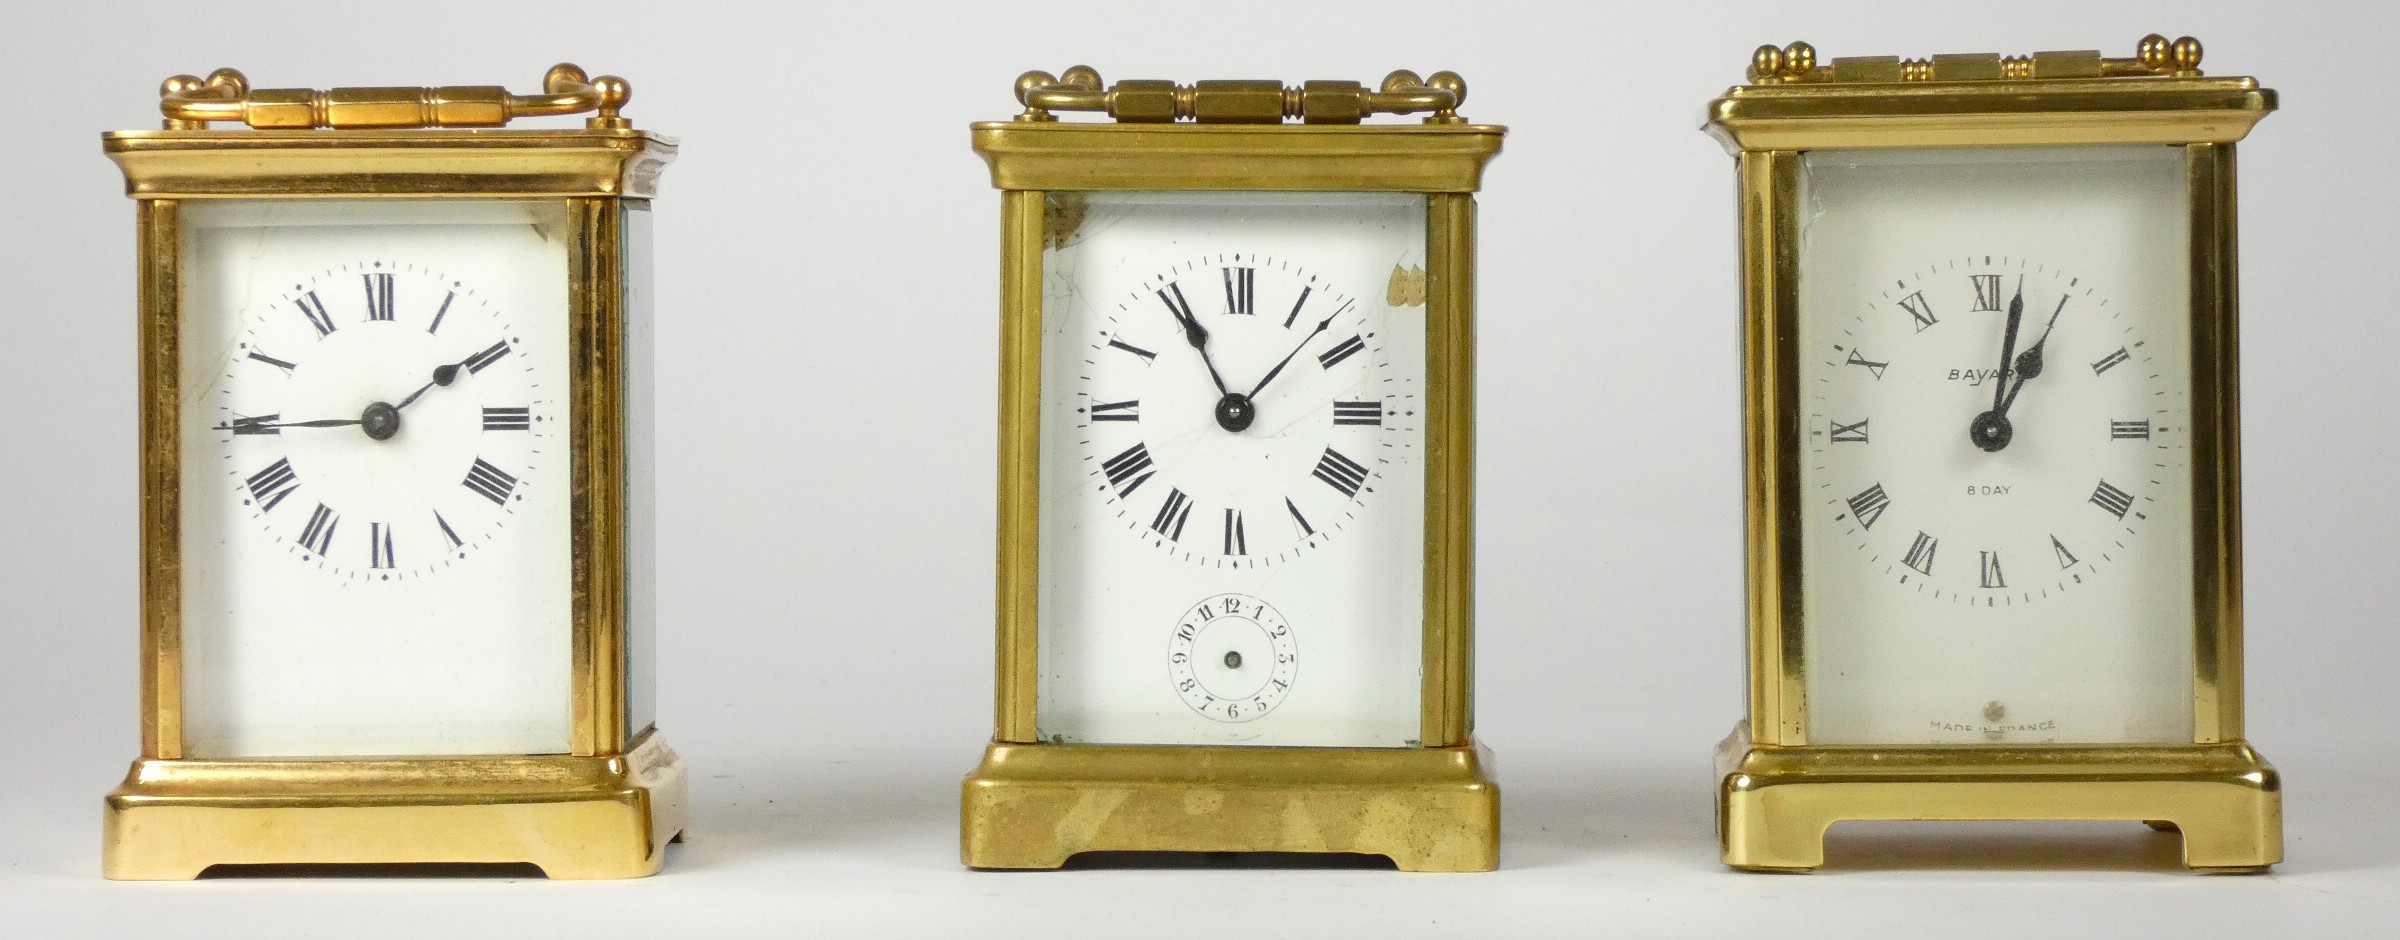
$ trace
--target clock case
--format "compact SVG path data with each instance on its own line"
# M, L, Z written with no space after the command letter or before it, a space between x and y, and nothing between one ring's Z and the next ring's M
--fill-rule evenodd
M2143 820L2155 829L2182 832L2185 865L2211 872L2258 872L2282 859L2280 777L2245 740L2242 677L2234 144L2276 106L2275 94L2246 77L2202 77L2198 42L2152 36L2132 59L2105 58L2096 52L1839 59L1820 67L1807 44L1758 49L1746 84L1711 102L1704 127L1737 159L1743 307L1742 367L1749 658L1747 718L1717 748L1717 824L1724 864L1751 870L1807 870L1823 864L1823 833L1837 820ZM2193 741L2173 745L1832 746L1809 743L1801 584L1801 393L1797 381L1799 190L1803 152L1821 148L1937 148L2156 143L2183 147L2189 198L2194 610Z
M1203 82L1125 81L1105 91L1096 72L1079 66L1058 79L1033 71L1016 83L1025 112L1012 121L973 124L973 144L1002 194L1001 339L998 497L996 722L992 743L962 788L961 857L966 866L989 869L1053 869L1088 851L1330 852L1386 855L1402 870L1479 871L1498 866L1498 795L1485 752L1471 735L1474 193L1505 129L1465 123L1454 111L1466 88L1456 75L1393 73L1377 91L1353 82ZM1043 246L1053 220L1044 213L1049 193L1120 191L1416 192L1427 197L1427 397L1421 746L1389 748L1090 745L1043 742L1037 738ZM1360 118L1375 112L1433 111L1423 124L1361 125ZM1117 123L1057 121L1060 110L1107 112Z
M166 129L103 134L104 150L121 168L138 209L142 594L141 617L141 756L104 804L103 872L109 879L190 879L219 864L429 863L530 863L559 879L636 877L659 870L667 841L681 839L687 805L684 764L653 727L632 728L627 648L635 598L628 596L628 212L646 208L676 142L632 127L617 112L631 92L624 82L561 64L549 72L542 95L517 96L497 87L251 90L238 71L169 79L161 93ZM185 756L182 736L178 412L182 207L191 200L232 199L559 199L568 204L572 544L570 753L444 757L197 759ZM439 126L498 127L512 117L596 111L582 129L419 129ZM210 130L209 121L241 121L255 129Z

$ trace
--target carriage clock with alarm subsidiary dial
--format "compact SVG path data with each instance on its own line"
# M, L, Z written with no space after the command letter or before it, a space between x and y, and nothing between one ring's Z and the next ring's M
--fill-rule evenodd
M1744 869L1807 869L1821 864L1827 826L1852 819L2129 819L2181 832L2187 866L2208 871L2259 871L2281 859L2280 781L2244 739L2241 677L2234 146L2276 103L2253 79L2203 77L2198 42L2149 36L2127 60L2088 52L1841 59L1820 66L1806 44L1757 50L1747 83L1712 102L1706 126L1738 160L1742 251L1750 669L1748 718L1720 748L1719 826L1725 862Z
M962 860L976 868L1057 868L1075 853L1102 849L1378 853L1411 870L1487 870L1497 865L1497 792L1470 732L1473 193L1504 132L1457 116L1466 88L1457 75L1394 73L1375 89L1354 82L1122 81L1107 89L1090 68L1020 77L1016 120L975 124L972 139L1003 195L997 715L994 739L962 790ZM1427 114L1421 123L1361 123L1376 113ZM1114 121L1058 121L1059 112L1103 112Z
M653 625L649 383L650 199L676 145L618 116L631 91L623 80L558 65L534 96L495 87L252 89L238 71L168 79L161 93L166 128L104 135L137 206L140 282L142 513L142 756L106 802L103 868L112 879L182 879L221 863L533 863L554 878L627 877L655 872L684 822L684 767L652 726ZM514 117L589 113L582 128L500 129Z

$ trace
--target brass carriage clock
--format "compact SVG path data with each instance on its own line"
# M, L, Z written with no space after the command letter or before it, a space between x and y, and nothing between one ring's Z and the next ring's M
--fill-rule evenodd
M1721 747L1719 825L1725 863L1747 869L1807 869L1821 864L1827 826L1852 819L2128 819L2182 832L2186 865L2208 871L2259 871L2281 859L2279 778L2245 741L2241 684L2234 146L2276 103L2253 79L2202 77L2198 42L2150 36L2130 60L2089 52L1842 59L1820 66L1806 44L1758 50L1748 79L1712 103L1706 127L1738 158L1742 246L1750 670L1748 718Z
M111 879L187 879L218 863L533 863L555 878L633 877L654 872L684 823L684 768L652 726L649 200L676 145L621 118L627 83L559 64L536 96L487 87L252 90L238 71L168 79L162 91L165 129L104 135L139 210L143 557L141 758L106 802L103 866ZM596 112L580 129L497 129L515 117Z
M1017 119L974 125L973 142L1003 194L997 716L994 740L962 790L962 860L976 868L1054 868L1088 850L1282 851L1383 854L1408 870L1487 870L1497 865L1497 791L1471 734L1473 194L1505 131L1457 116L1466 88L1457 75L1395 72L1376 89L1351 82L1123 81L1105 90L1096 72L1079 66L1058 78L1034 71L1017 80ZM1362 124L1376 113L1429 113L1420 124ZM1059 122L1069 111L1105 112L1114 122Z

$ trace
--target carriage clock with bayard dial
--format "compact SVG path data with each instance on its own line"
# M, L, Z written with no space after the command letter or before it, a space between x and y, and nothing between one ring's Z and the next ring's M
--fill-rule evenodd
M1720 749L1719 826L1725 863L1745 869L1813 869L1832 821L1866 819L2126 819L2181 833L2186 865L2204 871L2260 871L2281 859L2280 782L2242 730L2234 146L2276 103L2253 79L2202 76L2198 41L2149 36L2124 60L2090 52L1841 59L1820 66L1806 44L1758 49L1745 84L1711 103L1706 127L1739 160L1750 660L1749 716Z
M306 863L532 863L555 878L629 877L655 872L684 819L683 765L652 727L653 629L649 383L650 199L676 145L621 118L627 83L559 64L531 96L496 87L252 89L238 71L170 78L162 90L165 129L104 135L138 207L143 570L140 760L106 802L103 863L109 878L182 880L215 865ZM596 112L579 128L503 129L511 118Z
M962 790L962 860L974 868L1056 868L1077 852L1104 850L1341 852L1385 855L1407 870L1487 870L1497 865L1497 792L1470 728L1473 195L1504 129L1467 123L1455 112L1466 91L1457 75L1395 72L1376 88L1353 82L1122 81L1107 89L1091 68L1019 78L1020 116L971 129L1002 198L997 720L993 742ZM1364 122L1378 113L1427 115L1419 123ZM1059 121L1060 112L1103 112L1111 121Z

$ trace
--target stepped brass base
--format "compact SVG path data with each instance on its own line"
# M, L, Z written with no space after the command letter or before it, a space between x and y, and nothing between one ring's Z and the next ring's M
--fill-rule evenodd
M1405 871L1485 871L1497 868L1499 839L1498 790L1486 767L1489 753L1474 745L1445 748L1286 748L993 744L962 788L961 858L970 868L1054 870L1080 851L1146 851L1359 853L1387 856Z
M1719 746L1718 828L1724 864L1748 870L1803 871L1823 865L1823 836L1832 822L1851 820L2129 820L2182 832L2185 866L2200 872L2261 872L2282 859L2280 783L2276 771L2245 744L2154 746L1920 747L1777 747L1753 745L1746 724Z
M187 880L222 864L427 863L532 863L556 880L649 876L662 866L665 844L680 837L686 821L687 786L683 763L654 730L619 758L558 756L287 760L140 760L105 803L103 855L104 876L124 880Z

